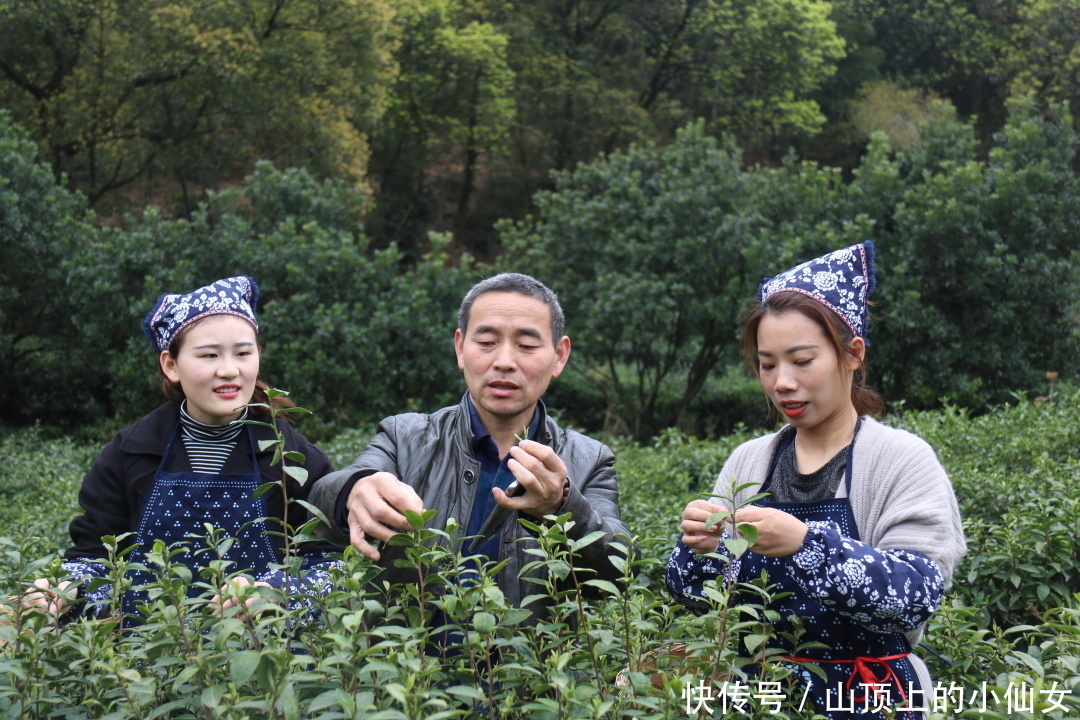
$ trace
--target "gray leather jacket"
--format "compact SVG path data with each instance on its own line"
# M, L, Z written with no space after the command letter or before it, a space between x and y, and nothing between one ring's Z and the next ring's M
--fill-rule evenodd
M412 487L422 499L425 508L438 510L430 525L436 529L445 529L447 518L455 518L461 526L458 536L463 535L471 513L481 466L473 454L469 407L464 396L459 404L429 414L409 413L388 417L380 423L376 436L348 467L325 476L315 486L309 499L329 518L335 518L340 493L351 488L353 479L384 470ZM541 402L540 436L537 440L553 447L568 469L571 490L558 514L570 513L575 526L568 533L574 540L601 529L604 537L581 550L581 557L575 560L575 567L587 567L595 571L579 574L579 581L598 578L617 582L623 574L610 560L623 554L607 544L614 541L630 547L629 532L621 518L613 453L606 445L574 431L562 429L546 413ZM521 514L511 511L501 527L500 561L509 560L499 577L500 586L508 601L518 607L524 598L544 591L542 586L519 577L522 567L538 558L525 550L538 547L531 534L517 521ZM402 549L384 544L380 548L382 572L376 582L408 583L417 581L414 569L395 567L395 560L404 556ZM331 538L345 545L349 542L347 533L336 527L330 529ZM527 606L536 614L546 606L541 600Z

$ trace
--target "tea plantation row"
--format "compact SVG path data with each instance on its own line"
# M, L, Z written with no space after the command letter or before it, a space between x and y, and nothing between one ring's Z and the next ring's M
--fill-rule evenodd
M759 690L776 681L782 701L760 692L748 699L743 717L811 717L789 684L790 669L768 661L769 617L760 607L769 590L744 588L737 608L730 588L718 587L716 609L697 619L674 607L663 587L663 569L684 503L708 489L730 449L754 433L743 430L715 443L668 432L646 446L615 442L625 517L641 548L642 561L627 570L629 593L595 580L588 589L602 598L590 600L572 586L591 584L573 571L573 548L557 526L546 534L542 562L569 582L535 590L558 597L556 616L536 628L515 627L521 613L508 606L490 577L472 585L451 582L461 565L457 554L423 545L431 534L421 529L403 538L425 578L424 584L374 592L366 586L372 567L348 551L338 590L316 601L323 614L318 624L283 612L248 617L209 615L204 599L184 599L188 581L216 588L230 569L217 566L204 578L189 579L164 556L146 624L124 635L112 621L79 621L57 629L47 617L13 609L0 633L0 716L35 718L421 718L490 716L496 718L689 718L687 685L692 708L702 699L701 683L714 688L712 712L723 713L718 689L725 678ZM1080 698L1080 389L1061 387L1039 402L1022 401L975 418L958 409L902 414L887 421L920 434L937 449L958 491L969 547L946 602L932 620L926 641L941 658L923 650L940 692L925 702L942 717L1079 717ZM80 479L98 449L46 438L35 430L0 436L0 591L14 593L30 579L55 571ZM428 618L438 606L461 633L453 653L432 651ZM349 431L324 446L337 464L347 461L368 438L365 431ZM739 637L765 661L734 672ZM687 660L667 655L679 643ZM622 673L627 667L662 671Z

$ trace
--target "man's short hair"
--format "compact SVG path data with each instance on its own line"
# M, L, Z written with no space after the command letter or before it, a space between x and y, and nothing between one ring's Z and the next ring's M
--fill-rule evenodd
M530 276L518 273L503 273L486 279L473 286L464 297L459 310L458 319L458 328L462 334L466 334L472 306L480 295L492 292L511 292L518 293L540 300L548 307L551 320L551 328L553 336L553 344L557 346L565 331L565 317L556 294L541 282Z

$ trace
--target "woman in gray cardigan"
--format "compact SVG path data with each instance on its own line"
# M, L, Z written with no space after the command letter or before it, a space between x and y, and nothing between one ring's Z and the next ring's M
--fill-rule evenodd
M708 610L704 585L732 573L740 581L754 580L766 571L779 616L775 645L784 649L817 711L835 719L880 717L887 706L905 718L924 717L934 696L925 664L912 652L966 548L953 487L930 446L912 434L883 425L870 417L883 411L883 399L865 386L867 298L874 285L873 244L866 242L814 259L764 282L743 323L742 347L747 363L775 408L789 423L779 431L739 446L723 467L711 500L689 502L682 516L682 533L668 565L667 584L675 599L696 613ZM736 527L754 525L758 535L746 553L734 560L721 540L740 534ZM778 634L796 630L791 617L801 617L802 643L817 641L826 647L795 651ZM719 524L713 516L731 507L738 509ZM757 493L769 493L749 506L744 503ZM806 670L812 662L826 677ZM750 485L732 496L733 485Z

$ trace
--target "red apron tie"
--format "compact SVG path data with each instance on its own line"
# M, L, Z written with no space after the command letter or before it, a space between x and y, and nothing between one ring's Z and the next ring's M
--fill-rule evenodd
M810 662L824 664L853 664L853 670L845 685L849 690L857 678L863 685L880 685L892 681L899 691L901 700L906 702L907 698L899 678L891 666L885 661L900 659L910 655L905 653L882 657L861 656L850 660L827 660L799 657L785 657L780 659L796 662ZM881 678L877 677L869 665L878 664L884 666L885 672ZM862 702L865 697L852 697L857 702ZM874 687L875 696L881 692L878 688Z

